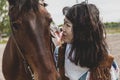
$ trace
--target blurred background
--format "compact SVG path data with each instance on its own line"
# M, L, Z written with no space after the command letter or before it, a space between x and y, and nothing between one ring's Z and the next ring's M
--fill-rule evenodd
M104 23L107 33L107 42L109 46L111 54L113 54L115 56L115 60L118 62L119 68L120 66L120 62L119 62L120 60L120 3L119 5L120 1L120 0L88 0L89 3L95 4L98 8L100 12L101 21ZM10 35L11 35L10 24L8 14L8 4L6 0L0 0L0 80L4 80L3 75L2 77L2 72L1 68L2 64L1 65L2 59L2 57L4 50L5 47ZM66 6L67 6L71 7L72 5L77 4L85 0L45 0L45 2L49 5L46 7L47 9L50 13L54 21L52 24L54 24L59 27L62 26L64 17L62 13L62 9Z

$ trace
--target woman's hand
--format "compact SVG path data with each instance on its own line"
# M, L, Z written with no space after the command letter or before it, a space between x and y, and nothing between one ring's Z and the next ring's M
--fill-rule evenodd
M60 32L56 31L55 33L55 37L56 41L55 42L56 46L60 46L63 42L62 39L63 31Z

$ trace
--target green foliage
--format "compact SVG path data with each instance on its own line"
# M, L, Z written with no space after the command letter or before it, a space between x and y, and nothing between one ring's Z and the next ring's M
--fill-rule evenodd
M120 22L110 22L108 23L109 22L105 23L104 22L107 33L113 34L116 33L120 33Z
M6 44L7 42L7 40L2 40L1 39L0 44Z
M106 28L111 28L120 27L120 22L108 22L104 23Z
M58 27L62 27L63 25L64 24L60 24L59 26L58 24Z
M7 33L9 36L10 30L10 26L9 28L10 24L8 14L8 4L6 0L0 0L0 16L1 14L0 19L0 33Z

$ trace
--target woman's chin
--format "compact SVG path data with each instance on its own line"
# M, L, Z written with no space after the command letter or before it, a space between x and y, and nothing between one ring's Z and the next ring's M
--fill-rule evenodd
M65 44L66 43L71 43L71 42L67 40L63 40Z

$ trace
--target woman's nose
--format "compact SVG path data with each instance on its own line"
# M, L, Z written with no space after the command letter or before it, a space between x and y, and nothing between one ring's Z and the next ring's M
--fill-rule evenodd
M62 29L63 33L65 30L66 29Z

